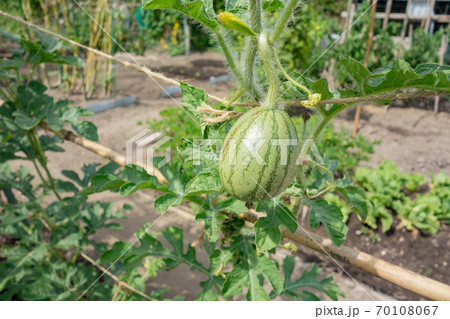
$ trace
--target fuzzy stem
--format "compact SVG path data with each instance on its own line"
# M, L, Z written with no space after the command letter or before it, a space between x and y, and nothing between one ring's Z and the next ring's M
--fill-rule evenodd
M312 146L320 134L323 129L334 116L335 115L328 115L323 118L322 119L316 127L313 133L311 138L305 140L302 149L300 153L300 157L306 157L306 156L309 152Z
M34 132L30 132L29 135L30 140L37 155L38 160L42 167L46 173L48 180L48 184L46 185L54 194L57 198L59 200L61 200L61 197L57 191L55 185L54 180L47 166L47 159L43 150L40 142ZM41 179L43 179L44 184L45 184L44 180L41 175Z
M54 179L51 174L49 170L48 169L47 165L44 165L43 167L48 177L48 179L50 183L51 188L53 192L59 201L60 200L62 199L58 192L56 191L55 182L54 184Z
M318 197L327 192L331 189L333 188L334 178L334 177L330 170L325 166L319 164L313 161L309 161L309 164L311 164L316 167L323 170L328 174L330 178L330 182L326 188L313 196L309 196L308 191L308 190L306 191L309 198L314 198Z
M276 41L280 36L284 29L286 24L291 16L292 12L299 1L300 0L290 0L288 4L286 5L285 9L281 15L269 37L268 43L271 45L276 42Z
M217 37L219 45L220 45L223 51L229 65L231 69L235 76L241 84L243 81L242 76L238 69L227 45L220 30L215 29L214 31Z
M305 140L307 128L307 122L308 124L307 120L304 119L303 121L303 125L301 137L301 142L303 143Z
M255 77L255 64L258 51L258 39L255 37L250 37L247 43L243 67L243 75L246 88L255 100L260 100L262 95L259 89L256 84ZM262 28L261 17L261 0L249 0L250 23L252 30L259 34Z
M303 206L303 199L301 198L295 198L294 201L293 208L292 206L292 211L297 220L298 220L299 217L301 213Z
M325 115L316 127L310 139L307 139L304 144L300 153L301 158L302 157L306 157L307 153L308 154L311 147L318 137L324 128L329 122L332 118L333 118L338 114L347 108L348 107L344 107L342 108L337 108L333 109Z
M241 89L230 99L227 98L223 99L222 104L227 107L231 106L238 98L242 96L243 93L245 93L246 89Z
M328 117L324 117L321 122L317 125L313 134L312 139L314 141L316 140L323 129L333 117L334 116L326 116Z
M259 34L262 30L261 8L261 0L249 0L249 6L250 18L251 28L255 33Z
M296 217L296 219L298 219L303 207L303 199L301 198L295 198L293 207L292 211ZM296 176L296 183L302 186L304 185L304 170L302 165L299 165L297 169ZM303 123L303 125L301 137L301 143L303 143L305 139L308 121L304 118Z
M264 102L263 108L272 109L276 108L276 102L278 97L279 91L279 81L277 73L275 68L272 62L271 48L268 42L268 31L262 31L259 37L259 46L263 63L267 76L269 83L269 87L266 98Z
M258 39L255 37L249 37L248 41L245 54L245 58L243 66L243 75L246 88L252 97L257 101L261 100L262 95L259 89L256 84L255 77L255 64L258 51Z
M307 93L308 95L308 100L312 98L314 98L314 96L310 90L296 81L292 78L289 75L285 70L282 65L274 48L272 51L273 56L278 68L281 72L284 77L291 83ZM323 106L319 106L315 105L317 106L317 110L320 112L323 117L326 117L326 111L324 107Z
M41 180L44 186L50 189L49 184L48 186L47 182L43 176L43 175L40 170L35 159L31 159L31 161L33 164L35 168L37 173Z
M309 97L312 94L310 90L296 81L290 77L283 67L280 61L278 56L275 51L274 49L272 53L274 57L274 59L278 68L284 77L290 82L308 94Z

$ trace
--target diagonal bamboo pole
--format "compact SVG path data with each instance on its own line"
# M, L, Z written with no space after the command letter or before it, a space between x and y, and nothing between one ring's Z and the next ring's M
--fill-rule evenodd
M376 12L376 8L377 0L372 0L371 17L370 25L369 30L368 39L365 57L364 62L364 66L367 68L369 60L372 43L374 28L374 21ZM355 137L357 132L361 109L360 103L357 107L354 120L354 126L352 134L353 137Z
M157 300L140 291L131 286L125 282L120 280L120 279L102 266L98 264L90 257L86 254L82 252L79 252L80 256L97 268L105 274L111 277L118 285L118 289L116 293L117 294L121 289L125 289L136 293L140 295L146 299L153 301ZM52 230L48 223L43 219L39 217L39 219L43 224L46 229L51 232Z
M87 139L80 136L70 131L63 129L59 131L55 131L50 128L46 123L41 123L40 126L45 129L52 132L62 138L62 139L70 141L81 146L86 149L90 150L98 155L118 164L122 166L127 165L127 161L125 156L111 149L100 144ZM155 167L152 168L152 173L158 180L162 184L168 184L167 180L159 170ZM146 167L146 165L137 161L135 164Z
M0 10L0 16L3 16L34 29L39 31L53 36L66 42L70 44L81 48L87 51L113 61L125 67L133 69L137 71L145 74L152 78L158 79L167 83L175 85L180 86L180 82L174 79L169 78L160 73L152 71L146 66L139 66L138 64L129 62L105 53L101 51L82 44L61 35L24 20L21 18L10 14ZM209 98L221 102L222 98L212 95L208 94Z
M116 295L121 289L128 290L137 294L138 294L148 300L154 301L158 301L157 300L131 286L127 283L121 280L116 276L102 266L98 264L90 257L84 253L80 251L80 256L81 256L90 263L104 273L111 277L118 285L118 290L116 291ZM113 298L114 302L115 298Z
M79 47L83 49L115 62L125 67L144 73L150 77L155 78L167 83L180 86L180 82L174 79L167 77L160 73L152 71L148 68L144 66L142 67L138 65L105 53L101 51L82 44L29 22L10 14L0 10L0 16L4 16L26 26L53 36L67 42L74 46ZM396 92L388 94L383 94L359 97L341 98L322 100L318 102L318 105L335 104L343 104L361 102L370 102L375 100L398 99L410 99L418 97L426 97L444 95L450 94L450 89L447 90L431 91L399 92L401 93ZM249 101L244 103L240 102L236 102L232 104L238 106L255 107L261 105L257 102ZM301 102L293 100L284 103L285 106L298 107L302 107ZM222 102L222 98L207 93L209 98L218 102Z
M338 260L367 273L385 280L405 289L433 300L445 301L450 301L450 286L388 262L344 245L337 247L333 245L330 239L315 234L307 233L302 230L298 230L293 234L286 230L282 231L283 236L298 244L305 246L325 255L329 255Z
M286 230L282 231L284 237L300 245L305 246L325 255L331 256L337 260L397 285L401 287L433 300L446 300L450 301L450 286L400 267L368 254L349 247L344 245L337 247L333 245L331 240L322 236L315 234L309 234L302 230L298 230L293 234ZM43 124L42 127L65 139L81 146L120 165L126 165L125 157L121 154L111 149L99 144L86 139L74 133L64 129L57 131L51 130L47 125ZM258 220L258 215L250 213L240 214L247 221L254 223ZM167 181L155 167L152 171L161 183L167 183Z

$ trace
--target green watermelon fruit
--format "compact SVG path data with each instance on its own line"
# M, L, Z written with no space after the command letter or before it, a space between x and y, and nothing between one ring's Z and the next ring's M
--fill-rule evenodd
M225 138L219 161L219 167L220 177L225 188L231 196L246 202L256 202L269 199L281 193L292 181L296 173L296 163L299 153L298 138L296 128L286 111L276 109L254 108L243 115L230 130Z

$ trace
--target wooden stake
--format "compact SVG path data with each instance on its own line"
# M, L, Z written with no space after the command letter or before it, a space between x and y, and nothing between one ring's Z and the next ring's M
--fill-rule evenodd
M52 132L60 137L64 139L72 142L81 146L86 149L90 150L98 155L118 164L122 166L127 165L126 157L119 153L113 150L98 143L91 141L76 134L70 131L63 129L59 131L55 131L50 128L46 123L41 123L41 127L47 130ZM168 181L156 167L153 167L151 171L161 184L168 184ZM140 166L144 168L148 166L143 163L137 162L135 164Z
M409 17L410 0L408 0L406 8L406 12L405 17L403 21L402 31L401 32L401 37L403 41L405 39L407 27L408 27Z
M391 12L392 2L394 0L388 0L387 2L385 14L383 22L383 27L382 25L383 30L386 30L389 20L390 12Z
M372 44L374 27L374 22L376 10L376 0L372 0L371 17L370 25L369 30L367 47L365 56L364 65L366 68L368 65L368 63ZM354 120L354 126L352 134L353 137L355 137L357 132L361 109L360 103L357 107Z
M444 60L444 56L448 45L448 38L447 34L444 33L442 36L441 41L441 46L439 52L439 64L442 65ZM439 96L436 96L434 100L434 114L436 114L438 113L439 101Z
M434 12L434 8L435 6L436 0L431 0L431 4L429 8L429 11L427 16L424 30L428 33L429 31L430 26L431 22L431 19ZM427 0L427 4L428 6L428 2Z
M282 231L283 236L297 243L310 248L324 255L330 256L339 261L361 270L367 273L383 279L401 287L433 300L450 300L450 286L427 277L423 276L370 255L344 245L337 247L333 245L330 239L314 234L307 233L303 230L299 230L292 234L286 230Z
M347 17L345 25L343 30L344 34L343 34L341 42L344 43L347 37L350 32L350 30L349 29L346 33L345 31L351 26L353 18L354 5L352 0L348 0L347 3Z

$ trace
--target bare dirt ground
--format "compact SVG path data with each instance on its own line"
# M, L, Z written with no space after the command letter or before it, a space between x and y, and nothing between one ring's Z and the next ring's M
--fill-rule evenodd
M415 109L388 109L386 113L381 106L364 107L360 133L370 139L379 139L383 142L375 148L375 154L370 162L361 164L373 167L390 158L405 172L419 172L427 174L441 170L450 175L450 113L441 113L434 117L431 111ZM350 229L347 244L391 262L450 284L450 269L444 262L449 262L450 231L445 227L437 236L425 237L417 233L398 230L394 236L379 233L381 240L373 245L367 237L356 234L362 225L353 219L349 223ZM90 120L97 125L100 143L124 154L126 140L144 128L136 122L159 118L159 112L170 105L176 106L180 101L179 96L174 100L161 98L161 87L143 74L117 66L116 71L117 96L137 94L137 104L124 108L118 108L92 116ZM135 208L130 214L128 219L119 221L124 231L102 231L95 235L97 239L105 241L112 245L117 240L133 241L133 234L145 223L157 221L151 231L158 231L171 225L185 228L185 239L191 242L201 235L201 225L193 220L192 215L179 209L171 209L162 217L154 211L153 204L156 194L148 192L141 192L124 198L112 193L104 193L93 196L93 200L112 201L118 206L124 203L134 204ZM233 84L223 82L213 87L207 87L209 77L225 74L221 56L214 53L196 53L187 58L183 56L173 57L151 52L144 57L137 57L139 62L151 68L165 71L167 75L185 80L218 96L224 97ZM341 268L325 258L302 247L297 254L297 275L301 274L300 269L310 268L310 261L318 262L323 269L322 276L332 274L346 294L345 300L362 300L419 299L420 297L346 267L355 280L342 273ZM159 273L157 278L150 280L150 288L172 287L166 297L182 294L188 299L194 299L199 289L198 283L203 279L201 275L190 271L187 267L182 266L172 271ZM62 169L73 169L79 171L83 163L106 162L96 155L76 145L64 142L65 153L55 153L50 155L50 166L56 177ZM70 95L54 90L50 94L62 98L69 98L76 101L77 105L85 105L82 95ZM336 120L336 126L352 127L352 122L344 116ZM205 254L200 252L199 260L205 261ZM280 252L279 258L286 252Z

